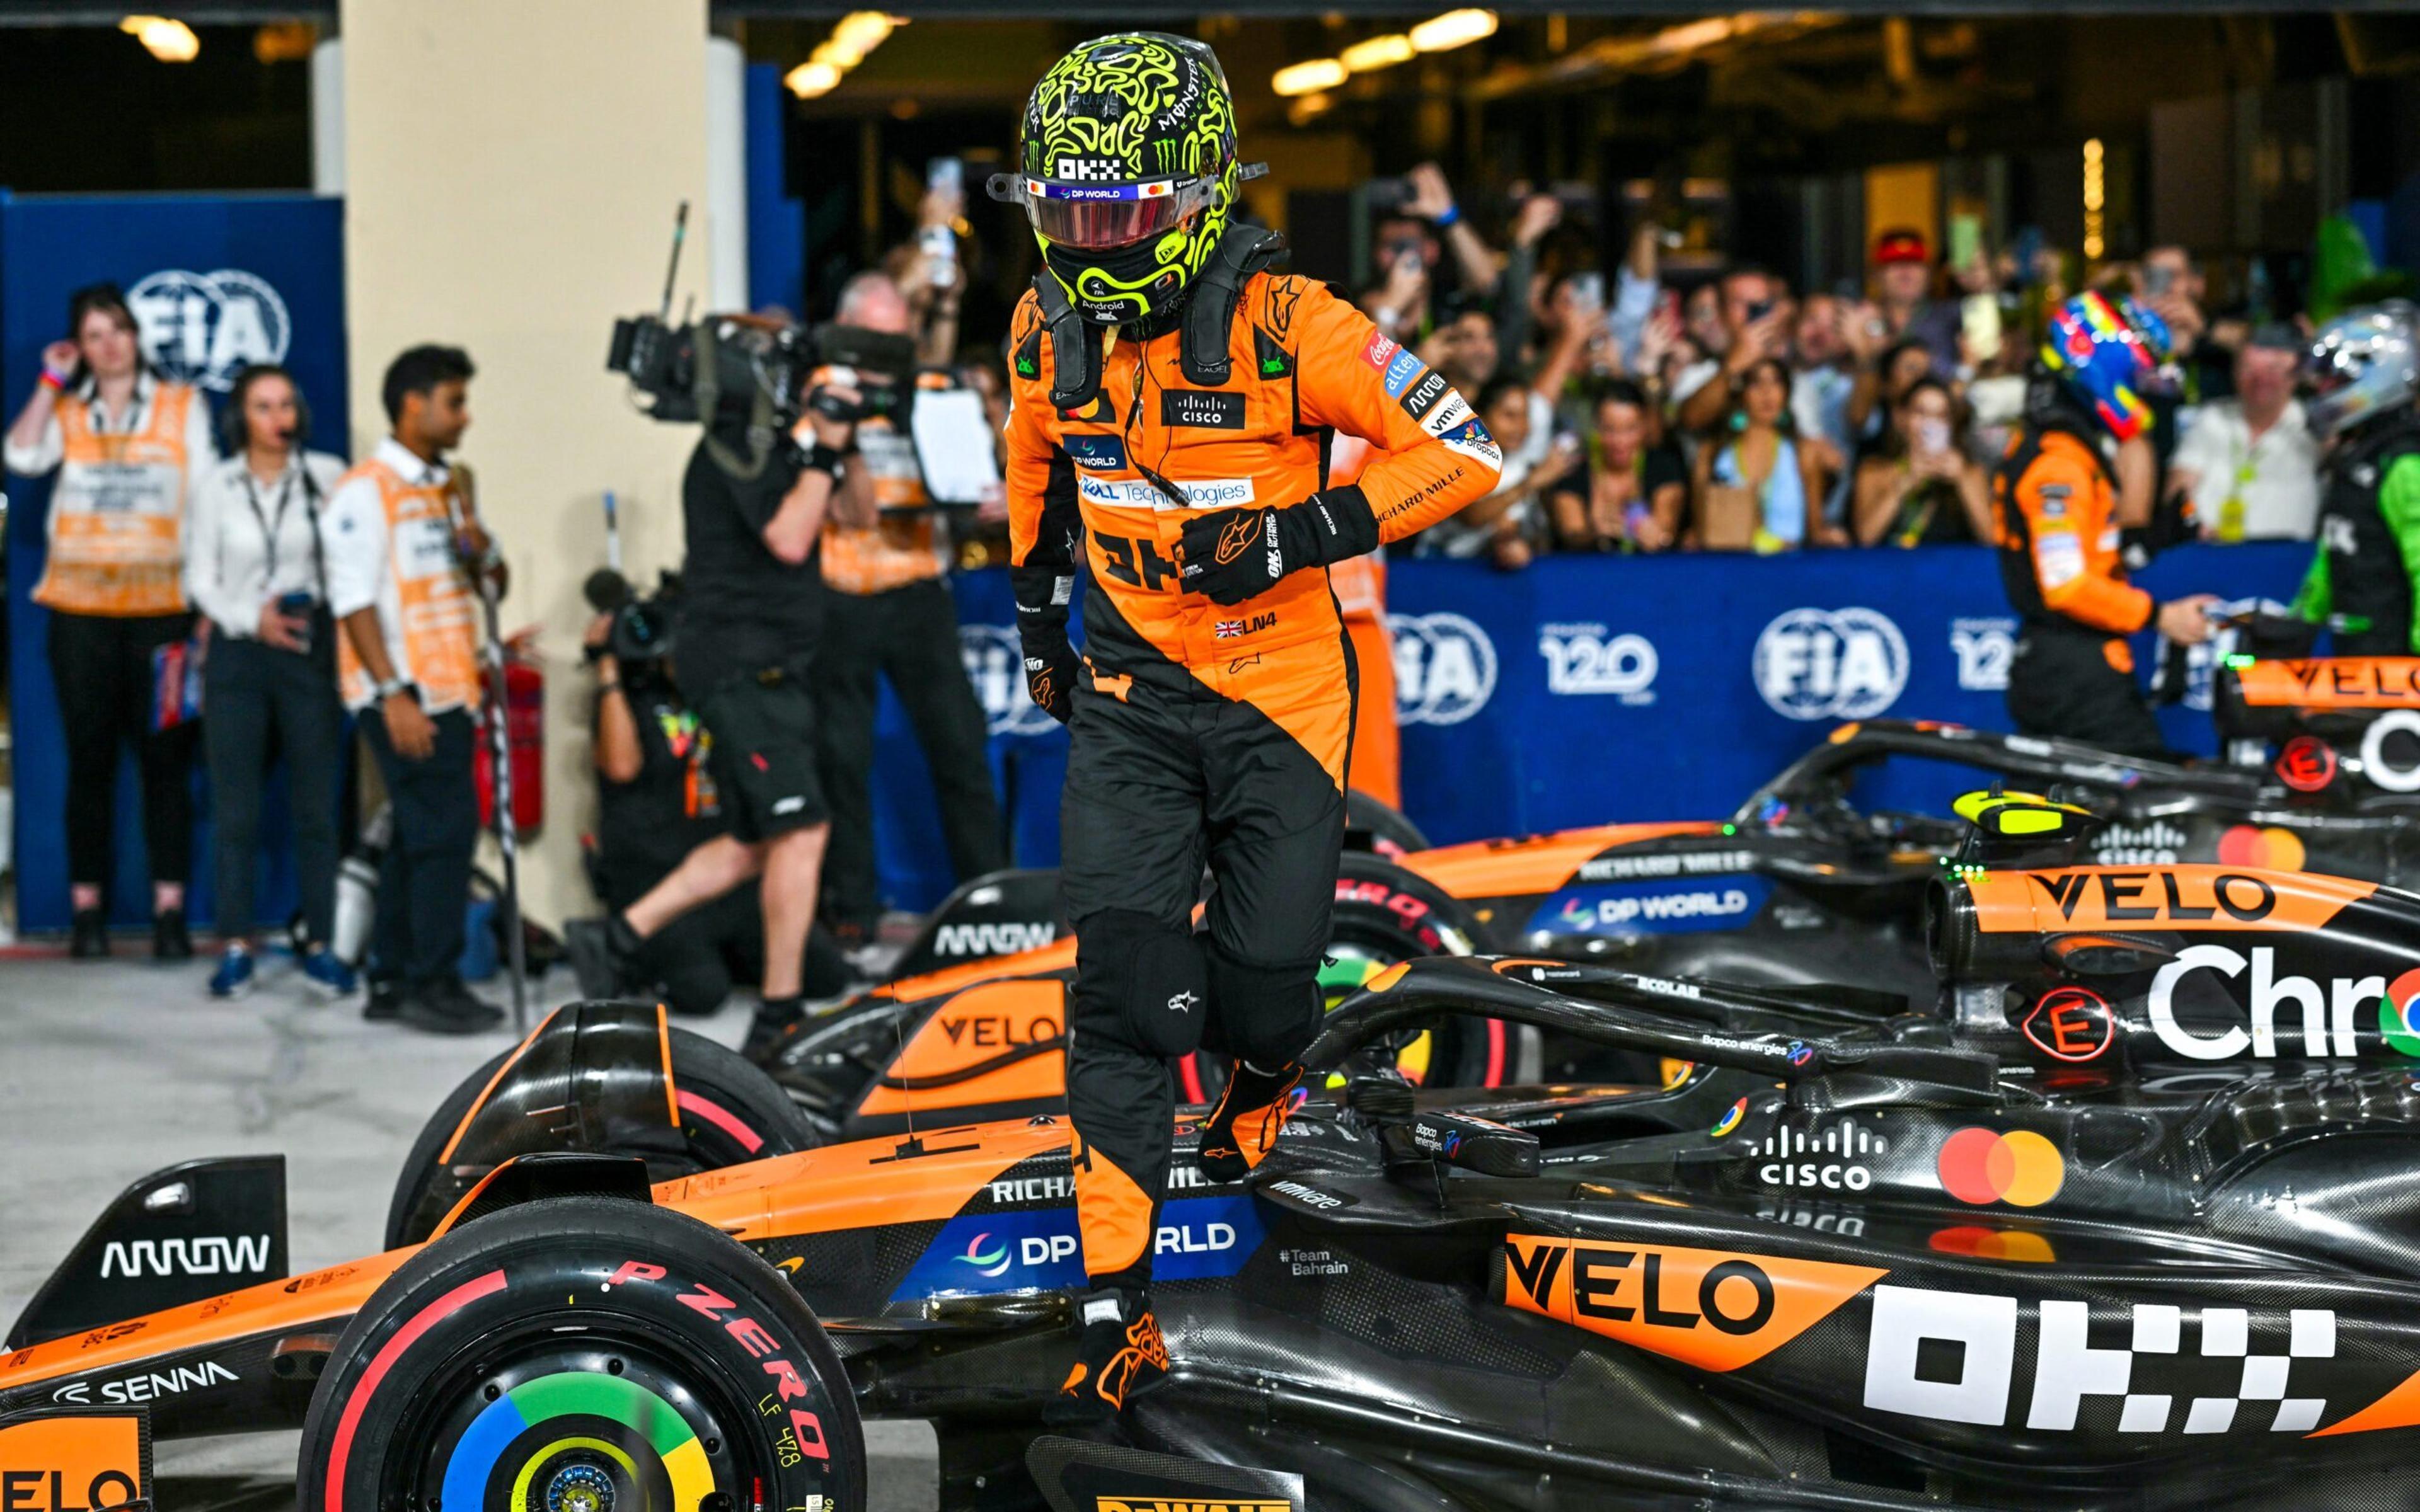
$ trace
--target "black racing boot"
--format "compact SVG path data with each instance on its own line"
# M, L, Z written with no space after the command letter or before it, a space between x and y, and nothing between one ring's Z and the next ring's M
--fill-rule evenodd
M1240 1181L1252 1171L1277 1142L1279 1133L1299 1100L1295 1096L1306 1072L1297 1062L1289 1061L1273 1070L1263 1071L1243 1060L1235 1061L1217 1107L1201 1132L1196 1165L1207 1179L1221 1183Z
M179 962L192 959L194 953L188 930L184 910L179 906L161 909L155 914L153 952L156 960Z
M397 1017L411 1027L437 1034L465 1035L490 1028L503 1022L504 1012L479 999L458 979L450 976L437 981L424 983L406 994L398 1007Z
M617 910L598 919L573 920L565 927L565 943L582 995L589 999L612 999L629 992L633 961L644 941Z
M108 957L112 952L104 909L97 907L75 910L72 915L70 954L72 959L96 959Z
M1101 1429L1114 1427L1134 1394L1166 1374L1170 1359L1146 1290L1110 1286L1077 1294L1080 1330L1075 1362L1055 1397L1042 1408L1045 1425L1063 1429Z
M399 1016L405 991L404 983L396 978L372 978L368 983L367 999L363 1015L365 1021L377 1022L396 1020Z
M759 1005L752 1019L741 1050L744 1057L762 1065L769 1058L788 1034L804 1017L802 996L764 999Z

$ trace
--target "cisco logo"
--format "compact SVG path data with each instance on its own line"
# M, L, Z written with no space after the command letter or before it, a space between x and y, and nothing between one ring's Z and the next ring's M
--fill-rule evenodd
M1794 720L1863 719L1886 711L1904 688L1910 666L1907 645L1898 626L1885 615L1863 607L1837 609L1801 609L1790 610L1773 620L1759 637L1752 657L1752 672L1761 696L1776 712Z
M136 317L142 347L149 361L171 379L219 393L229 392L235 376L248 364L283 362L290 346L291 327L286 303L271 285L251 272L222 269L206 273L166 269L147 275L129 291L127 303Z
M1450 611L1420 615L1388 615L1392 642L1399 725L1451 725L1468 720L1485 706L1496 686L1498 665L1496 650L1486 633L1472 621Z
M960 627L960 650L965 670L985 713L988 733L992 735L1038 735L1059 729L1056 721L1030 699L1025 682L1021 646L1014 627L964 623Z

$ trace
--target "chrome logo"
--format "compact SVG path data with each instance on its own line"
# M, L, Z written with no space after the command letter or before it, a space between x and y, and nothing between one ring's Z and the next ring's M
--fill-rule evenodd
M2236 825L2224 831L2218 840L2217 857L2223 865L2285 872L2301 872L2306 859L2305 847L2298 835L2282 827Z
M974 1267L979 1274L988 1278L1002 1275L1009 1266L1010 1249L1004 1242L987 1251L983 1247L992 1236L986 1231L972 1236L966 1254L952 1257L957 1262Z
M2420 967L2400 975L2390 983L2379 1008L2379 1028L2389 1046L2404 1056L2420 1058L2420 1031L2414 1028L2413 1011L2420 1003Z
M1731 1105L1711 1132L1714 1137L1722 1137L1734 1131L1743 1120L1747 1103L1746 1097L1742 1097Z
M1982 1126L1959 1130L1944 1142L1936 1159L1936 1172L1944 1191L1958 1200L1975 1206L2003 1201L2017 1207L2038 1207L2054 1199L2064 1183L2064 1163L2058 1148L2044 1136L2027 1130L2001 1134Z

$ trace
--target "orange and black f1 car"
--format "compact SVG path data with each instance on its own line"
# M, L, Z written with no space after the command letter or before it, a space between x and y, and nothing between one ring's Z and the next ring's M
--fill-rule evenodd
M2063 824L2055 805L1973 805L1998 850L1933 881L1928 911L1946 1011L1855 1022L1815 998L1538 958L1425 960L1386 969L1336 1009L1309 1058L1328 1075L1248 1183L1213 1184L1192 1165L1187 1114L1156 1238L1169 1371L1129 1408L1142 1458L1034 1442L1036 1413L1065 1367L1068 1289L1081 1285L1063 1120L950 1126L791 1152L755 1112L785 1102L744 1065L689 1078L691 1041L651 1010L594 1006L555 1014L436 1132L455 1196L411 1244L302 1276L285 1276L275 1168L201 1161L146 1179L110 1208L16 1325L0 1377L0 1473L57 1462L72 1501L119 1470L62 1434L208 1433L300 1424L302 1507L857 1508L865 1497L861 1413L934 1420L948 1505L1153 1506L1156 1496L1345 1509L1621 1506L2215 1508L2410 1504L2420 1490L2408 1432L2420 1425L2420 1229L2417 899L2378 885L2250 867L2014 865ZM1673 1087L1413 1088L1393 1068L1405 1041L1453 1016L1489 1018L1692 1067ZM695 1152L705 1127L760 1158L713 1168ZM651 1143L691 1172L652 1184L640 1159ZM416 1214L435 1187L407 1170L397 1207Z
M1862 800L1886 770L1954 774L2064 795L2094 811L2082 858L2107 864L2227 863L2410 885L2420 878L2420 659L2238 659L2216 674L2218 723L2245 764L2188 766L2122 758L2077 744L1937 724L1872 721L1842 727L1721 819L1623 824L1430 848L1400 818L1362 802L1352 816L1360 845L1342 858L1327 982L1340 992L1393 963L1423 955L1515 951L1620 964L1640 972L1777 986L1829 986L1834 1002L1885 1012L1930 1001L1934 982L1922 933L1924 892L1961 844L1964 827L1931 811L1877 807ZM985 878L954 893L905 951L900 978L800 1026L767 1062L825 1138L899 1130L909 1113L974 1119L1038 1112L1061 1096L1063 1000L1075 949L1055 914L1055 873L1030 871ZM1435 1086L1601 1073L1604 1057L1497 1023L1465 1022L1412 1047L1404 1069ZM1196 1102L1215 1097L1218 1070L1203 1057L1179 1065L1180 1085Z

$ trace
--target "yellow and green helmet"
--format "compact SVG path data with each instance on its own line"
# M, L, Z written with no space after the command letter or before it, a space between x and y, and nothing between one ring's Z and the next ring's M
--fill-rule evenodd
M1233 104L1222 69L1210 47L1197 40L1156 32L1126 32L1096 38L1075 47L1044 75L1030 97L1021 126L1017 173L993 176L992 197L1024 206L1048 270L1084 318L1106 326L1145 320L1174 310L1225 232L1238 182L1265 169L1238 162Z

